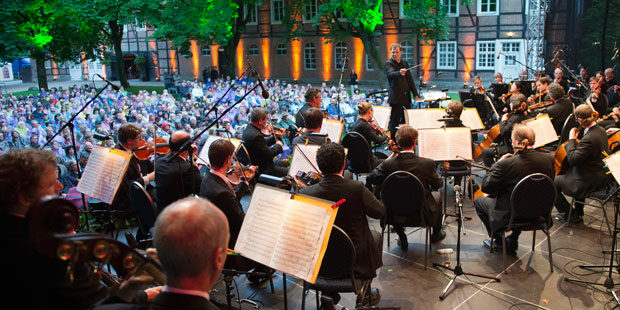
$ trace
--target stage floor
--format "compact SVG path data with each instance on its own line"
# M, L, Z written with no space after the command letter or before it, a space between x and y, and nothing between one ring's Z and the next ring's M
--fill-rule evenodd
M448 217L445 228L447 236L441 243L433 244L428 269L424 271L424 230L408 229L409 249L405 254L397 245L398 236L394 233L386 234L383 250L383 265L372 285L380 290L381 298L378 307L399 307L403 309L503 309L610 309L617 304L603 286L594 286L565 282L566 277L603 283L608 274L608 269L584 270L577 267L582 264L609 265L609 255L601 252L611 248L611 239L600 208L591 206L585 208L584 224L571 225L555 220L551 232L551 242L553 254L554 272L550 270L546 236L540 231L536 233L535 249L532 253L532 232L522 232L516 256L508 256L508 273L504 272L501 252L490 253L481 243L488 237L472 205L471 200L467 199L464 205L464 215L472 219L464 221L465 233L461 240L461 261L464 272L488 275L500 278L501 282L489 281L481 278L460 276L443 301L438 298L444 288L452 277L452 272L446 274L431 266L433 262L440 263L449 262L452 268L456 263L457 224L454 217ZM235 278L240 298L250 298L259 302L262 309L284 309L282 275L279 271L274 277L275 293L271 293L268 282L257 285L251 284L242 276ZM287 309L301 309L302 281L287 275ZM212 299L221 305L226 305L225 286L221 281L215 287L218 291L211 294ZM355 294L341 294L342 298L337 308L355 309ZM306 309L316 309L315 292L309 291L306 301ZM448 212L454 213L454 196L449 185ZM437 254L436 249L451 248L456 251L450 255ZM608 204L607 213L613 226L613 205ZM381 231L377 220L370 220L371 228ZM614 268L613 279L616 284L620 282L618 271ZM249 303L241 303L241 309L254 309ZM250 198L246 196L243 200L246 208ZM232 307L238 309L239 305L235 300ZM387 247L388 236L391 246Z

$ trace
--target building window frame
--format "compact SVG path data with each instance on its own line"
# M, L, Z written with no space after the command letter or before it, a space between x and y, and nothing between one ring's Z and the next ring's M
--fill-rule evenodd
M281 43L276 46L276 55L281 56L283 56L287 55L287 48L286 44L282 43Z
M244 6L244 17L248 15L249 13L253 13L253 16L255 18L251 18L252 16L252 14L248 19L246 25L257 25L258 23L258 10L257 5L254 5L252 10L250 12L249 7L249 6L250 5L246 4Z
M476 41L476 70L495 70L496 66L497 45L497 41ZM492 66L488 65L492 62Z
M346 64L345 61L347 49L347 45L346 42L342 41L337 43L336 43L334 47L334 65L336 70L342 70L342 65L344 62L344 68L347 69L348 67L348 61Z
M436 46L437 53L436 60L436 68L439 70L457 70L457 41L437 41Z
M305 3L304 2L304 7L303 22L308 23L313 22L313 21L316 17L318 14L318 9L319 3L318 5L318 0L310 0Z
M446 7L446 12L448 17L458 17L459 15L459 0L441 0L441 4L445 9Z
M255 44L251 44L248 48L248 56L258 56L259 54L259 50L257 45Z
M271 15L271 24L281 24L285 14L285 4L284 0L271 0L270 3L271 11L270 9Z
M477 3L477 16L495 16L499 15L499 12L500 0L478 0ZM492 7L494 7L494 10L491 10Z
M203 46L202 45L201 51L201 55L204 56L211 56L211 46L207 45Z
M316 56L316 47L314 43L310 42L309 42L304 45L304 70L315 70L317 69Z

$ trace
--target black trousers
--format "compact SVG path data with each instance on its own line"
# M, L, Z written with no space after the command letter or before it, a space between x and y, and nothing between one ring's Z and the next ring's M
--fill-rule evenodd
M405 107L402 105L394 105L392 106L391 107L391 111L389 124L388 129L390 133L392 139L395 139L396 127L397 127L401 124L405 123L404 111Z

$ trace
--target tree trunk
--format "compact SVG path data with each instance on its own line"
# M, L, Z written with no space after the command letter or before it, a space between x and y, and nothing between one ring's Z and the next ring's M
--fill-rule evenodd
M121 84L124 88L128 88L130 85L127 79L127 74L125 70L122 48L121 47L121 43L123 35L123 25L119 25L117 20L112 20L108 22L110 30L110 34L116 56L116 63L119 76L119 80Z
M369 60L371 61L371 66L378 74L378 88L387 88L387 79L384 73L383 62L380 55L379 51L377 48L375 38L373 33L359 35L361 40L364 46L364 49L369 56Z
M220 72L221 76L228 75L234 76L235 74L236 57L235 56L238 45L242 34L245 30L246 24L244 17L244 13L243 4L239 4L239 7L237 12L239 17L235 18L233 29L232 27L233 35L229 40L226 45L223 46L224 51L223 54L223 59L220 60L220 64L225 64L225 66L220 65ZM241 75L241 72L237 73Z
M35 57L37 79L38 81L38 85L39 89L43 89L48 90L48 85L45 64L45 53L44 53L40 51L33 50L31 51L31 55L34 59Z

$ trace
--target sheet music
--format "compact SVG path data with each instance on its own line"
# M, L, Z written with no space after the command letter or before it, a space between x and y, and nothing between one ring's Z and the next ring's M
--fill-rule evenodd
M132 155L130 153L119 150L106 148L98 146L94 146L80 181L77 186L77 190L84 194L98 199L106 203L111 204L122 181Z
M615 153L608 157L603 159L604 162L610 171L611 171L612 175L616 181L616 182L620 183L620 153Z
M318 164L316 160L316 155L320 146L318 145L312 145L296 144L293 148L293 154L291 158L289 169L289 175L295 176L298 171L309 172L314 172L321 173L317 170L318 168Z
M339 143L342 134L343 126L342 122L335 120L333 120L323 119L323 121L320 133L323 134L327 134L329 138L332 142Z
M464 110L463 110L460 118L464 125L472 130L478 130L483 129L485 128L480 117L476 108L464 108Z
M378 124L382 129L387 130L389 125L389 121L391 112L391 107L377 106L373 106L374 116L374 117Z
M312 280L321 253L332 214L331 209L292 199L288 192L258 184L254 192L234 249L246 257L280 271L308 281Z
M440 128L444 123L436 120L443 118L446 114L446 111L442 109L406 109L405 112L405 117L406 123L414 128L418 129L425 128Z
M460 160L463 158L472 160L472 154L471 131L469 127L452 127L454 128L422 129L419 130L418 145L418 150L419 156L432 159L436 161L453 160Z
M208 151L211 144L215 141L219 139L224 139L228 140L229 139L225 138L215 135L210 135L205 142L198 156L197 161L198 164L207 165L211 164L209 162ZM235 139L230 139L230 142L234 144L235 150L237 150L241 144L241 140Z
M525 125L533 130L535 134L535 143L533 148L537 148L556 141L558 140L558 136L554 128L550 118L548 114L543 114L541 116L523 121L521 124Z

